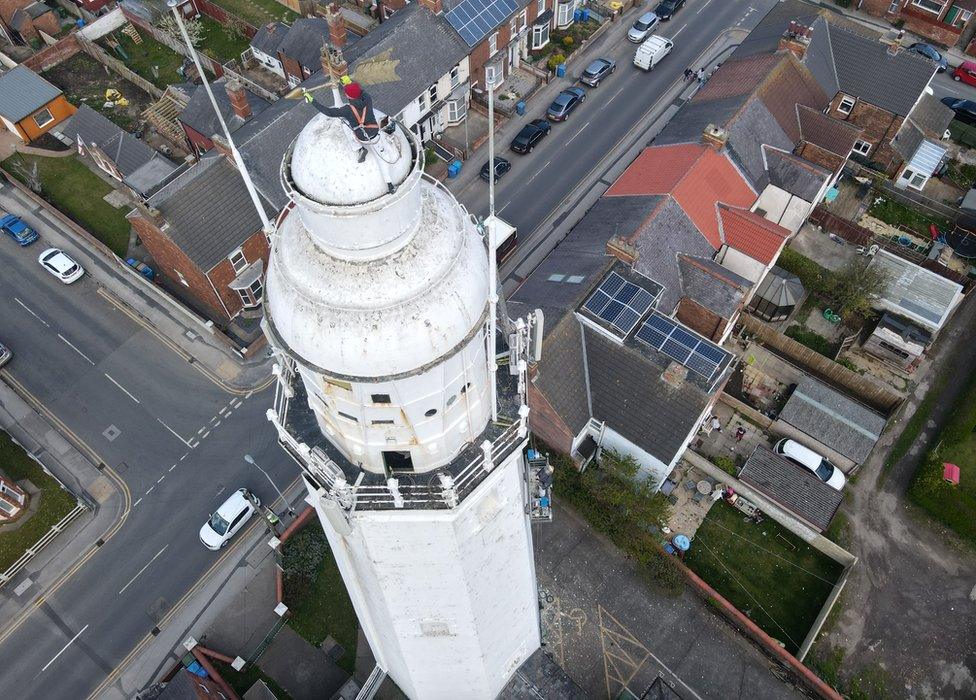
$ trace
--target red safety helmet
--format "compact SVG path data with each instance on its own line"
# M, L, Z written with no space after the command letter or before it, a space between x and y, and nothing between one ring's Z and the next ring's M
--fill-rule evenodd
M352 82L345 85L344 88L345 95L350 99L356 100L360 98L362 93L361 87L357 82Z

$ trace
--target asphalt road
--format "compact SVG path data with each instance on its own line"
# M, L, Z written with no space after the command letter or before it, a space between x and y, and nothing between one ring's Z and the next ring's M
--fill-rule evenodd
M214 564L220 554L205 549L198 540L199 527L231 491L246 485L268 504L277 496L265 477L241 460L250 451L282 490L297 477L296 467L277 446L274 431L263 415L272 402L271 388L246 397L227 394L101 297L90 276L67 287L42 271L36 258L46 246L43 239L23 250L6 238L0 239L0 334L15 356L4 373L43 404L123 478L131 494L131 510L121 529L21 625L0 640L0 696L16 693L38 698L84 698Z
M976 100L976 87L960 82L954 81L951 77L951 69L945 73L936 74L930 85L936 97L940 99L947 96Z

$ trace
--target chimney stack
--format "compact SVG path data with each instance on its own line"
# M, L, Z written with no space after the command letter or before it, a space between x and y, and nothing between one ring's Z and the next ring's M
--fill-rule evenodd
M348 75L348 65L343 56L340 48L326 44L321 48L320 57L323 73L326 77L330 76L337 82L344 76Z
M225 88L229 98L234 114L242 120L247 120L252 114L251 108L248 101L246 92L242 83L236 79L230 79L225 84Z
M705 128L702 135L702 140L704 144L720 151L725 147L728 137L727 131L710 123Z
M677 389L681 388L687 377L688 373L688 369L680 363L676 361L672 361L664 371L661 376L662 380L670 386Z
M802 60L809 46L813 33L813 29L794 20L789 23L788 27L779 41L778 50L780 51L787 50L794 54L798 59Z
M435 14L441 14L443 10L442 0L419 0L421 5L425 7Z
M887 53L893 56L898 54L901 49L901 43L904 36L904 30L899 30L891 29L883 34L880 40L887 46Z
M234 160L232 151L228 142L222 135L215 134L210 137L216 151L217 151L227 158L230 163L236 167L236 164Z
M342 47L346 44L347 39L345 22L339 6L336 2L332 2L326 8L326 17L329 28L329 34L330 42L333 46Z
M633 265L639 257L637 248L619 236L614 236L608 241L606 249L607 254L615 257L628 265Z

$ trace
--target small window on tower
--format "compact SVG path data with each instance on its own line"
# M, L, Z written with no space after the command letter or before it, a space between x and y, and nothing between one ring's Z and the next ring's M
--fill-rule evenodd
M457 395L453 395L447 400L446 405L449 407L455 403L457 399Z
M424 415L427 417L431 417L435 415L436 415L437 411L436 409L430 409L426 411Z
M414 471L411 453L408 451L383 451L382 454L385 467L392 472Z
M394 425L394 421L387 419L378 419L373 421L372 419L371 424L375 426L386 425Z
M337 412L340 417L350 421L359 423L356 417L341 411Z
M391 404L391 398L389 394L372 394L371 397L372 403L377 404Z
M471 388L472 384L471 382L467 382L460 390L460 394L464 394Z

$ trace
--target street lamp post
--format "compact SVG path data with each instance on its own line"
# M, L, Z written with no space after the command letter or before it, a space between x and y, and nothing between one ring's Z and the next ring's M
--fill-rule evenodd
M244 454L244 461L258 469L268 480L286 506L289 514L294 516L295 512L288 501L267 472L259 465L256 462L250 454Z

